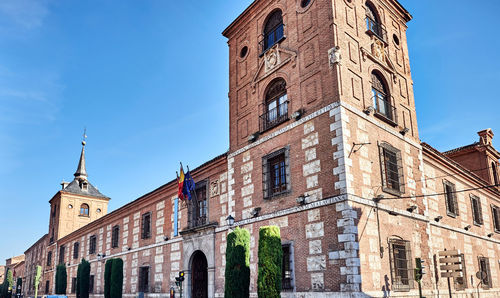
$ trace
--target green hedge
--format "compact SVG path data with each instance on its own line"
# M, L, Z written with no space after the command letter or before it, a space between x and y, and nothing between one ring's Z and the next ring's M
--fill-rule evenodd
M113 260L112 264L112 268L110 282L111 286L110 287L110 297L113 298L121 298L122 296L123 280L123 260L119 258Z
M64 295L66 294L67 284L67 277L66 266L63 264L57 265L56 272L55 282L56 280L55 289L55 293L58 295Z
M282 275L282 257L283 253L281 244L280 231L279 227L275 226L265 226L260 228L259 233L258 262L258 278L257 282L258 290L258 297L273 298L280 298Z
M237 228L227 236L226 258L225 281L225 297L244 298L249 297L250 271L250 234L248 230Z
M77 273L77 284L76 293L78 298L88 298L89 296L89 292L90 270L90 263L83 258L81 262L78 266Z
M105 264L104 281L104 297L106 298L110 298L111 278L111 274L113 262L113 259L108 259Z

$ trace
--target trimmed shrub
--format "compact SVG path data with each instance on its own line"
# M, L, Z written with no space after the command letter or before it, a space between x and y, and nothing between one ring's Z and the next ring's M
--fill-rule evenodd
M233 232L229 233L227 237L226 258L225 281L225 297L244 298L249 297L250 273L250 235L249 231L245 229L241 229L237 227Z
M122 296L123 278L123 260L119 258L115 258L117 259L113 259L111 272L110 283L110 297L113 298L121 298Z
M56 280L55 289L55 293L59 295L64 295L66 294L67 284L67 277L66 266L63 264L58 264L56 268L56 273L55 282Z
M111 278L112 267L113 263L113 259L108 259L105 264L104 281L104 297L106 298L110 298Z
M258 278L257 282L258 290L258 297L273 298L280 298L282 275L282 257L283 253L281 243L280 232L280 228L276 226L265 226L260 228L259 233L258 262Z
M80 298L89 298L89 292L90 270L90 263L83 258L81 262L78 266L77 277L77 297Z

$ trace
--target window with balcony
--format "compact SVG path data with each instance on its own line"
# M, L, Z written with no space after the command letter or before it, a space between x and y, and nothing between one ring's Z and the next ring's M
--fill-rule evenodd
M444 189L446 206L447 214L452 217L455 217L459 215L458 204L456 196L456 190L455 185L448 181L444 180L443 181L443 187Z
M151 237L151 212L149 212L142 215L142 229L141 238L143 239L147 239Z
M470 195L471 201L471 203L473 222L476 225L481 225L483 224L482 209L480 198L476 196L472 195Z
M89 205L84 203L84 204L81 205L80 210L80 216L87 216L88 218L89 214Z
M383 191L396 195L401 195L404 191L404 181L401 151L385 142L379 144L380 159L382 179Z
M94 235L92 236L90 236L89 243L89 254L91 254L91 255L96 253L96 236Z
M112 232L112 248L117 248L119 245L119 226L117 225L113 227Z
M293 291L294 286L293 285L293 252L292 245L290 244L283 244L282 247L283 252L282 271L282 290L285 291Z
M412 263L410 242L399 238L390 238L389 241L389 254L390 258L391 270L392 287L394 291L408 291L413 288L413 270Z
M149 266L143 266L145 267L140 267L139 274L139 292L148 293L149 291Z
M195 191L192 197L191 201L189 201L189 227L191 228L203 226L209 223L208 220L208 197L207 188L208 184L206 180L202 181L196 183Z
M493 224L494 230L496 233L500 233L500 208L497 206L492 205L491 208L492 212Z
M78 259L79 255L79 246L80 246L79 242L75 242L74 244L73 253L73 259Z
M479 266L479 270L481 278L480 277L482 289L490 289L492 286L491 270L490 269L489 259L485 257L478 257Z
M64 264L64 258L65 250L65 246L60 246L59 255L59 260L58 264Z
M287 120L288 120L288 100L285 80L279 77L270 83L266 92L265 101L265 109L264 113L260 118L260 131L262 132L272 128Z
M269 15L266 22L264 26L264 38L262 48L262 52L264 52L280 41L284 38L284 26L282 14L281 10L277 9Z
M370 2L366 2L366 21L367 33L371 35L374 35L383 41L386 42L386 30L383 28L381 20L374 5Z
M389 91L385 80L380 73L374 71L371 76L372 82L372 89L373 107L376 115L389 122L390 124L395 125L396 123L396 116L395 109L391 103Z
M281 195L287 193L291 190L290 176L289 157L289 147L287 147L282 149L263 157L263 184L264 198L270 198Z

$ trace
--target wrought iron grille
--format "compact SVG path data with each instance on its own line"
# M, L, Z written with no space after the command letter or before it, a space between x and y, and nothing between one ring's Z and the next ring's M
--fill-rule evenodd
M371 17L367 15L366 17L366 21L367 31L372 34L376 36L384 42L387 42L387 32L383 26Z
M278 105L274 108L270 109L260 116L260 131L262 132L272 128L288 120L289 119L288 110L288 101L286 101Z

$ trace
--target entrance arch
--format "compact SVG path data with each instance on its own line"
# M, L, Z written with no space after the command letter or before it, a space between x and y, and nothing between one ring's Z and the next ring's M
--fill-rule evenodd
M208 264L207 259L205 255L202 251L198 250L193 253L191 260L191 297L196 298L208 298Z

